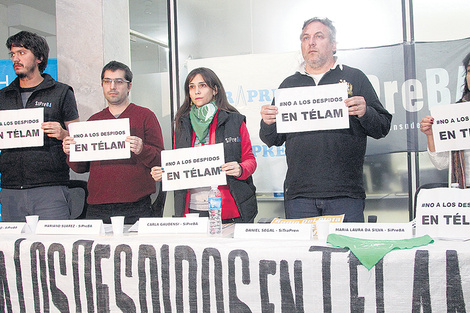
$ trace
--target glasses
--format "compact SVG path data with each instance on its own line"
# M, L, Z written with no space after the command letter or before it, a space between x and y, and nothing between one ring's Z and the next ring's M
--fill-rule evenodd
M119 78L115 79L104 78L103 80L102 78L102 83L105 85L111 85L111 84L113 81L115 85L120 86L126 83L129 83L129 81L124 79Z

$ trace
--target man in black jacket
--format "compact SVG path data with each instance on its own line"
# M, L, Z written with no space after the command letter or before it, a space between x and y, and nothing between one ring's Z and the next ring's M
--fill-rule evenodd
M304 61L297 72L283 81L279 88L286 88L343 83L348 83L348 98L344 101L349 113L350 127L346 129L311 131L292 133L277 133L276 126L277 107L273 105L264 105L261 110L262 122L261 120L260 139L269 146L285 144L288 168L284 185L284 189L286 218L304 218L325 215L334 215L345 214L344 221L355 222L364 222L365 193L362 180L365 151L368 136L378 139L388 135L392 116L383 107L366 75L360 70L340 64L334 55L336 51L336 31L330 19L311 18L304 23L301 35L301 48Z
M10 55L17 78L8 86L0 90L0 110L17 110L40 107L44 108L44 123L40 126L44 131L44 145L40 147L27 147L8 149L3 149L0 154L1 190L0 194L1 210L3 221L24 221L26 215L39 215L40 219L68 219L70 215L68 186L69 178L69 168L66 162L66 157L62 149L62 140L68 135L67 126L72 122L78 121L78 111L72 87L55 81L49 74L42 74L47 65L49 50L48 44L44 38L31 32L23 31L8 38L6 45L10 51Z

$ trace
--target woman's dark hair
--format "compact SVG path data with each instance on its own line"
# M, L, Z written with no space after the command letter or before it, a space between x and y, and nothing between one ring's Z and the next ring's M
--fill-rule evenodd
M201 75L204 81L212 90L217 91L214 97L217 107L221 110L229 112L238 112L235 107L229 104L224 88L220 80L216 74L212 70L208 68L201 67L193 70L189 73L185 81L184 88L185 94L185 98L183 103L176 113L175 118L176 130L178 131L179 126L179 122L182 117L190 111L191 107L191 100L189 92L189 85L192 80L199 74Z
M470 53L468 53L466 57L463 59L464 73L465 78L464 81L464 88L462 98L465 98L466 101L470 101L470 92L467 79L467 75L466 74L468 70L470 59Z
M26 31L22 31L12 36L7 39L6 46L10 51L12 47L23 47L31 51L37 59L42 61L37 65L40 72L42 74L47 66L49 50L49 47L45 38L34 33Z

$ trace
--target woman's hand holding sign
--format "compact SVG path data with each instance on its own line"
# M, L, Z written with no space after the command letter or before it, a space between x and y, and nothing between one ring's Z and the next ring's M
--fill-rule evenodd
M150 173L152 177L155 181L160 181L162 180L163 172L163 168L161 167L156 166L152 168Z
M242 169L239 163L235 161L231 162L229 162L222 165L222 170L225 171L226 175L230 176L239 177L242 175Z
M435 152L435 145L433 135L433 131L432 127L434 122L434 118L431 116L426 116L421 120L420 127L420 131L426 135L427 137L428 144L428 148L430 152Z

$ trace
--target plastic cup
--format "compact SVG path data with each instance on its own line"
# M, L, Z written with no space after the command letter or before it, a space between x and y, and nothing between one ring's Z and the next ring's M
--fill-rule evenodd
M27 224L33 233L34 233L39 219L39 216L37 215L30 215L25 217L26 221Z
M125 217L123 216L114 216L110 218L112 219L111 220L113 232L114 235L122 235L123 233L124 225L124 221Z
M318 240L322 242L326 242L329 232L329 230L330 220L318 220L314 223L316 224L317 236Z

